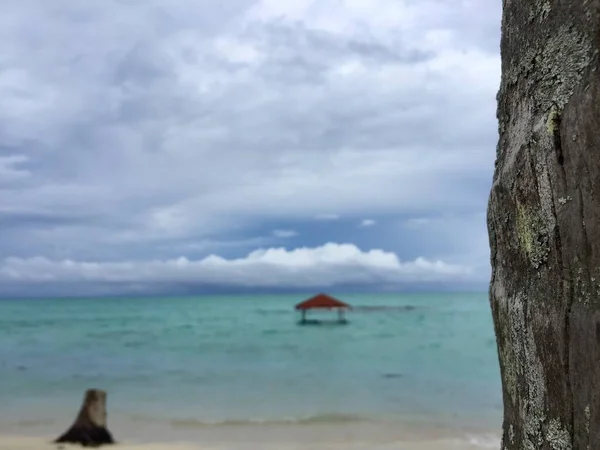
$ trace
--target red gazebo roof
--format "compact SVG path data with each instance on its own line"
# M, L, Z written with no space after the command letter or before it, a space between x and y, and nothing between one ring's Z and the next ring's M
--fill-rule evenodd
M350 309L351 306L326 294L321 293L302 302L296 305L295 310L305 310L318 308L323 309L341 308Z

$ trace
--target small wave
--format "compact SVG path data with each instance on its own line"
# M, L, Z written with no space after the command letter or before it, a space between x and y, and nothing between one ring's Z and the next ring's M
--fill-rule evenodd
M404 376L405 375L401 373L397 373L389 372L391 373L386 373L382 374L382 377L388 379L392 379L403 378Z
M261 334L263 335L272 336L277 335L286 334L284 330L272 329L264 329L266 330L262 330Z
M500 447L500 443L501 439L497 436L492 434L487 434L483 435L468 435L467 440L470 445L481 448L492 448L496 449Z
M270 315L279 315L277 316L285 315L289 315L291 310L287 309L270 309L258 308L253 311L257 314L269 316Z
M51 425L55 425L57 421L50 419L23 419L11 423L12 425L25 428L30 427L38 427Z
M255 418L257 419L233 419L217 421L205 421L193 419L181 419L171 420L170 423L173 427L191 428L200 427L223 426L253 426L260 425L264 426L271 425L302 425L325 424L339 424L357 422L366 422L370 421L366 418L355 415L336 413L325 413L315 415L297 418L265 419Z
M353 307L353 311L368 312L408 312L417 309L417 307L413 305L392 306L388 305L359 305Z

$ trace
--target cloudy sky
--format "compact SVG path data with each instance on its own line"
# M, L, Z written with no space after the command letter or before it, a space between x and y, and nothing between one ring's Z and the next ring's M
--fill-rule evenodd
M0 295L236 290L309 289L313 288L387 290L418 288L486 287L490 269L484 212L491 183L497 135L495 98L500 76L499 35L501 4L496 0L92 0L13 0L3 3L0 18Z

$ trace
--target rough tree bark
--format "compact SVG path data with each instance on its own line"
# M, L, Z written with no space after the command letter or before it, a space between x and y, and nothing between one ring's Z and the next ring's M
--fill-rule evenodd
M600 0L504 0L501 38L502 76L498 99L499 140L496 166L488 211L488 222L492 267L490 297L498 345L504 400L503 449L600 449L600 77L598 53L600 49Z
M106 392L98 389L91 389L86 391L83 402L77 417L72 425L65 433L55 440L56 443L76 443L85 446L99 446L105 444L113 444L114 440L107 428L106 397Z

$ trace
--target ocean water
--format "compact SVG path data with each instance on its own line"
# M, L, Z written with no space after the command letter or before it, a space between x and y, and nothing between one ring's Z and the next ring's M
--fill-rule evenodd
M345 422L394 422L408 424L499 428L502 406L498 363L487 294L338 295L354 306L347 325L299 326L293 306L307 295L164 298L0 300L0 429L17 429L24 433L65 424L74 417L84 390L95 386L109 392L109 421L178 428L230 424L307 424Z

